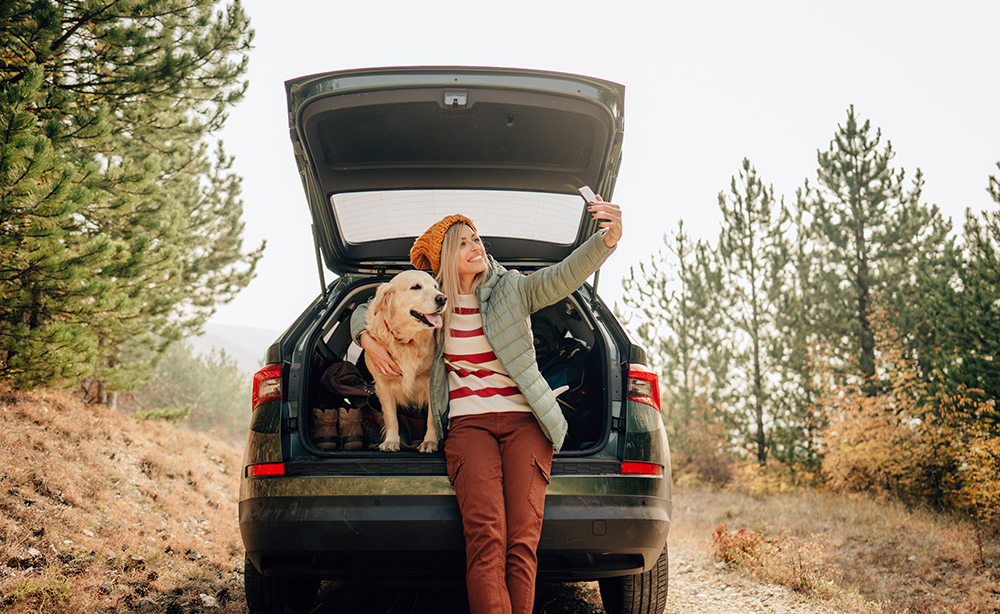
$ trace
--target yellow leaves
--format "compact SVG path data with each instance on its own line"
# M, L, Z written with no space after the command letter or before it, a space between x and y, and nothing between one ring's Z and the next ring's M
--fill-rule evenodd
M830 421L822 436L827 449L823 465L828 484L835 490L865 492L879 498L894 498L952 508L983 521L1000 520L1000 483L995 479L1000 473L1000 430L982 416L995 415L996 409L974 390L931 396L921 379L915 362L907 353L902 339L889 324L884 313L876 307L871 316L876 334L877 392L865 394L857 387L834 387L821 403Z

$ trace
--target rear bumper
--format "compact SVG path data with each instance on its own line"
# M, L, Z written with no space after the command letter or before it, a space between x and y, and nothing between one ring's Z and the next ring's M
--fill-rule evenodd
M373 571L393 580L415 580L425 578L444 580L463 578L465 569L464 540L458 508L453 494L399 495L364 495L246 498L239 503L240 528L246 550L254 565L265 575L315 576L330 579L370 578ZM665 543L670 526L671 500L653 495L547 495L544 522L539 548L539 581L581 581L638 573L653 566Z

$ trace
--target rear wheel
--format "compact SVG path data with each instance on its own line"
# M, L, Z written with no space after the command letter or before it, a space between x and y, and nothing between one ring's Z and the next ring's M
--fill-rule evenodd
M318 592L320 581L309 579L285 578L265 576L258 571L247 555L245 559L244 581L246 601L250 614L300 614L309 612Z
M652 568L648 571L639 574L603 579L599 580L601 599L607 614L664 614L668 589L668 552L665 545L663 551Z

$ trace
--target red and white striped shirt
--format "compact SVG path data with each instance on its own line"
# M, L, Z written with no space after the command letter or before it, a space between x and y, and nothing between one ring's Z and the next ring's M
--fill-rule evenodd
M482 319L475 294L460 295L455 302L450 318L448 334L444 342L444 358L448 374L449 390L449 419L459 416L501 412L531 412L530 407L514 382L504 370L491 348L483 332Z

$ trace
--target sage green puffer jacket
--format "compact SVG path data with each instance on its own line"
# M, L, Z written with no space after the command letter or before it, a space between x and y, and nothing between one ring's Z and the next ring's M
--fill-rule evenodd
M568 425L552 391L538 369L530 324L530 314L565 298L582 285L614 251L603 243L602 234L596 233L561 262L526 275L514 270L507 270L494 262L492 271L476 290L483 322L484 334L501 364L520 390L556 451L560 450L566 436ZM430 410L434 417L438 433L446 434L449 395L447 376L443 356L443 343L438 342L430 376ZM362 305L353 314L351 322L352 335L355 340L364 329L364 322L367 305Z

